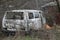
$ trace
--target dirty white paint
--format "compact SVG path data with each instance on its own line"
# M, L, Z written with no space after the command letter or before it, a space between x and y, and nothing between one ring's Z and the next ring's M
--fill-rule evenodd
M31 30L30 29L38 30L42 28L42 22L44 25L46 22L45 18L43 17L42 13L43 13L41 10L11 10L11 11L7 11L5 14L2 21L2 28L4 29L4 28L7 28L9 31L17 31L15 29L17 29L20 30L20 28L25 28L25 31ZM23 12L24 18L23 20L17 19L14 20L14 19L6 19L6 16L7 16L7 12L12 12L13 13L13 12ZM31 19L29 19L29 15L28 14L29 14L29 12L33 14L34 18ZM35 18L35 12L37 16L37 14L39 14L39 17L38 18ZM10 25L10 24L13 24L13 25ZM9 27L10 26L10 28ZM42 20L42 21L41 21ZM9 25L8 24L9 24ZM14 25L14 26L13 26Z

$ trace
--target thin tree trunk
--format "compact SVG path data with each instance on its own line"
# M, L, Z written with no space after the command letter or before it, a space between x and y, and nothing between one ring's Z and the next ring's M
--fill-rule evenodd
M60 12L60 7L59 2L60 1L56 0L59 12Z

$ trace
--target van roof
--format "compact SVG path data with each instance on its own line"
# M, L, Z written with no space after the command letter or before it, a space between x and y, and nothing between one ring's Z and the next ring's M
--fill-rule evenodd
M40 10L9 10L12 12L26 12L24 11L29 12L43 12ZM7 12L8 12L8 11L7 10Z

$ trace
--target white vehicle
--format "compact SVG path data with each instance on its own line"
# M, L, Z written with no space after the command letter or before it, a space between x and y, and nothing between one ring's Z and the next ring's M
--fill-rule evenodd
M31 29L38 30L40 30L42 27L44 23L45 25L46 21L42 14L44 13L40 10L12 10L10 11L6 11L2 21L2 30L5 31L12 31L10 32L15 31L17 31L17 28L21 30L23 30L27 31Z

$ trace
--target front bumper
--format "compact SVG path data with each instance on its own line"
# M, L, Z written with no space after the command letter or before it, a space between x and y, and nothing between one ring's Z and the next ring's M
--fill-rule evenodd
M2 31L5 32L9 32L7 31L14 32L16 31L16 29L13 29L3 28Z

